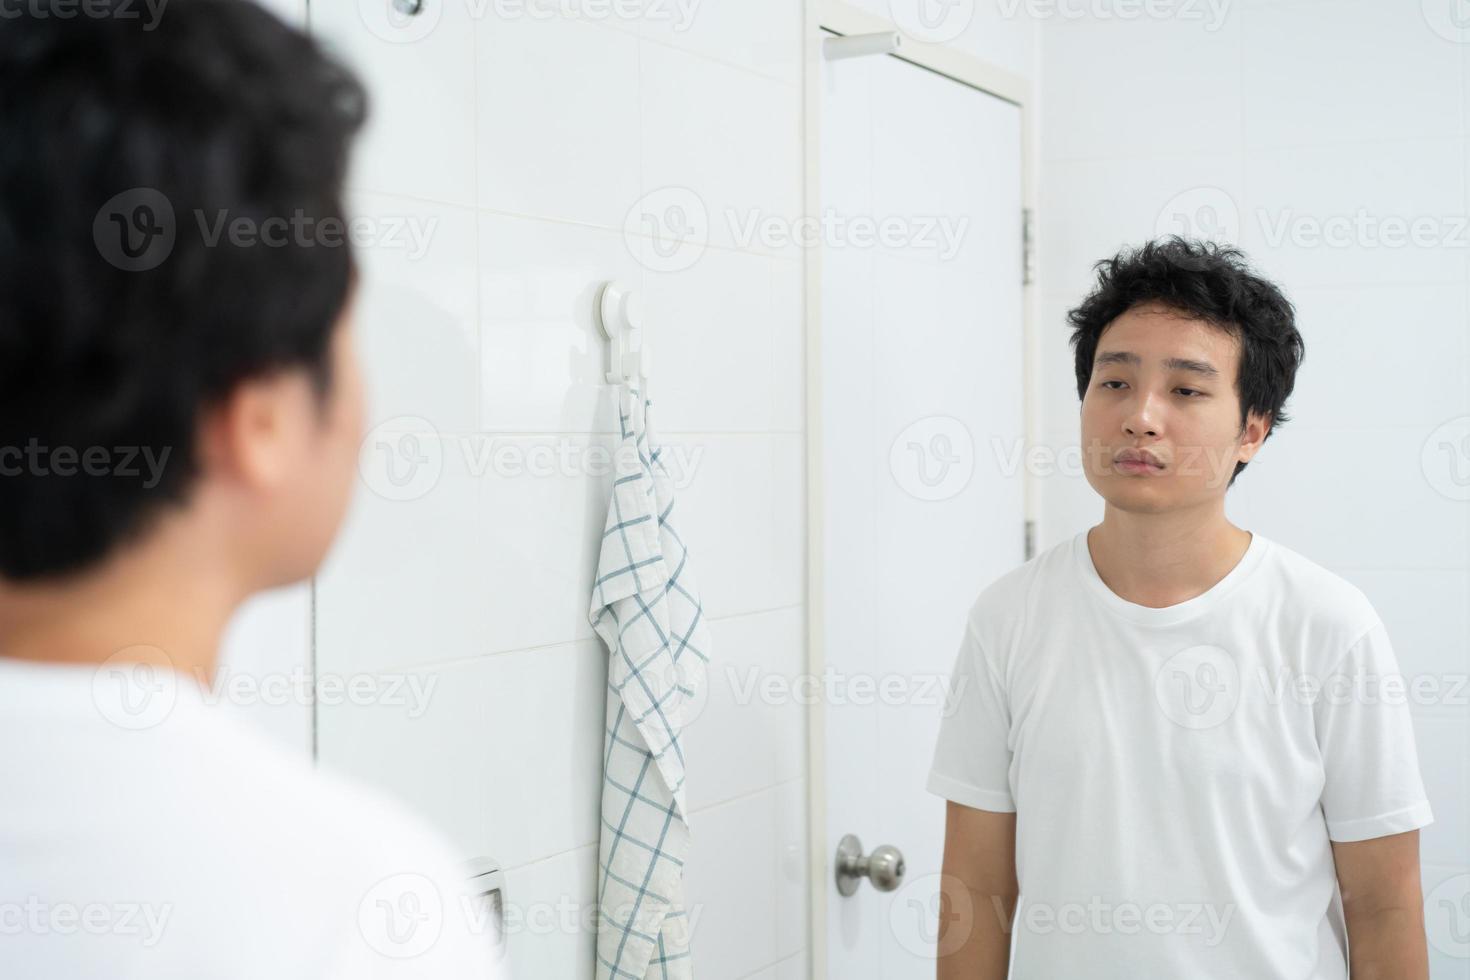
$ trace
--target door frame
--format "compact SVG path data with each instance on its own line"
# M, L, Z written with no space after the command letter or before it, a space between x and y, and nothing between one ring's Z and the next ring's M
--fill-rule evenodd
M821 289L822 257L820 248L805 249L804 268L806 486L806 550L807 670L810 676L822 676L826 663L822 610L824 606L824 445L821 421ZM819 219L821 196L820 159L823 31L847 35L899 30L892 21L859 8L846 0L805 0L803 40L804 167L803 210L808 220ZM1036 210L1034 93L1031 81L961 50L953 44L922 43L905 35L896 57L1017 105L1021 110L1022 202L1031 215L1032 269L1036 268ZM825 980L827 973L827 878L832 847L827 835L825 705L818 698L809 706L807 731L809 920L808 927L808 975L816 980ZM1037 445L1035 368L1038 362L1036 323L1037 288L1035 271L1022 288L1023 431L1027 445ZM1035 481L1022 467L1024 518L1034 529L1038 512Z

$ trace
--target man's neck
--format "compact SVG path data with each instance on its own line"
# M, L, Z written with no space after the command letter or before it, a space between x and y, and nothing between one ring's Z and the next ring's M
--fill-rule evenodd
M213 681L221 636L241 597L220 566L186 548L171 547L167 535L145 550L125 551L74 577L42 584L0 584L0 656L38 662L85 664L144 662L173 668L206 684Z
M1242 559L1250 543L1252 534L1226 521L1222 508L1206 513L1183 512L1161 515L1124 512L1108 505L1102 523L1089 530L1087 541L1093 563L1105 584L1122 599L1155 609L1174 605L1201 595L1223 579Z

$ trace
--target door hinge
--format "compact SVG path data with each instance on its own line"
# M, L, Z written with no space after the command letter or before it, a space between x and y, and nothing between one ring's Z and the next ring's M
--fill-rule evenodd
M1033 210L1029 208L1022 208L1022 285L1032 285L1035 278L1034 260L1035 244L1034 221Z

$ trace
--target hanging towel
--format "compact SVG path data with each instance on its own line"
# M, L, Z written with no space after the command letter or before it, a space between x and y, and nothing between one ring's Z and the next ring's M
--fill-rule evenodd
M690 838L684 788L685 760L680 739L689 705L701 690L710 651L708 633L686 547L676 529L673 483L646 424L650 404L635 387L620 387L620 436L613 467L614 482L588 618L609 650L600 842L599 909L597 980L692 980L689 920L683 894L683 869Z

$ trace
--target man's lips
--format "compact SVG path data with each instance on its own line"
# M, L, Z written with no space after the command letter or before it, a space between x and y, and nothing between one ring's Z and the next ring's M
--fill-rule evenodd
M1133 471L1155 470L1164 468L1163 464L1155 454L1148 450L1126 449L1117 454L1114 461L1121 468Z

